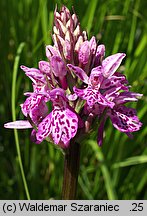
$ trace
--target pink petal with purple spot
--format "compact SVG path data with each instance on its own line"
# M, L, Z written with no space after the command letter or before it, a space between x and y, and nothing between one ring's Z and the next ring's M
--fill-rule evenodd
M115 104L112 102L108 100L100 93L98 89L93 89L93 88L89 86L90 87L88 87L85 89L79 89L75 87L73 89L76 94L82 99L86 100L88 105L91 107L95 104L97 103L103 105L103 106L107 106L111 108L113 108Z
M120 85L121 84L126 83L126 77L124 75L118 76L112 75L114 76L107 77L109 78L104 79L101 85L101 89L106 89L111 87Z
M142 125L141 121L140 123L138 117L136 115L136 111L134 109L125 107L126 106L121 106L119 107L115 110L111 110L108 114L109 115L111 120L114 127L122 132L129 132L129 133L131 132L138 131Z
M137 100L143 96L143 95L138 93L130 92L121 92L118 97L115 98L114 102L117 104L122 104L133 101L139 101Z
M109 106L107 107L113 108L115 104L112 102L108 100L99 92L96 93L95 91L95 94L92 90L90 94L90 90L86 96L87 98L87 104L90 106L92 106L96 103L100 104L104 106Z
M50 75L50 67L49 62L44 61L40 61L39 64L39 68L41 72L46 74L49 75Z
M38 126L38 130L36 134L36 138L38 142L42 142L45 138L49 136L52 131L52 126L51 122L52 114L51 112L50 114L46 116L43 120Z
M62 132L61 141L64 143L65 147L68 147L69 143L71 139L72 138L76 135L78 127L78 120L77 115L70 110L68 109L66 109L62 115L59 117L61 117L61 121L64 122L65 123L60 125L62 125Z
M99 76L103 74L103 67L102 66L98 66L94 68L93 68L91 72L91 75L99 75Z
M46 101L47 99L46 103L48 100L47 98L48 98L48 93L49 95L50 90L47 84L38 83L36 84L33 83L32 86L33 84L33 90L34 90L33 94L36 93L34 94L44 95L46 98L47 96Z
M69 69L73 71L79 78L80 79L85 83L88 84L89 77L87 75L83 70L83 69L80 68L80 67L72 65L73 64L69 64L67 65Z
M62 130L62 119L64 123L64 121L62 117L63 112L59 109L56 110L55 108L52 112L52 117L51 122L52 126L52 130L51 134L54 142L55 144L59 144L60 138L61 140Z
M120 65L123 59L126 55L127 54L122 53L118 53L113 55L112 55L108 57L102 61L102 65L104 68L104 75L105 77L109 77L113 75Z
M73 90L77 95L78 96L82 99L85 99L85 95L87 91L85 90L87 89L79 89L74 86L73 89Z
M61 109L57 107L57 108L55 107L53 111L40 123L38 127L38 131L36 135L38 141L41 142L47 137L50 135L51 136L55 144L59 144L60 146L60 142L63 143L65 148L68 147L69 144L71 139L72 138L76 135L78 126L78 120L77 115L67 108L68 109Z
M23 129L32 128L32 125L28 122L30 121L24 120L17 120L19 121L9 122L5 124L4 125L5 128L14 129L14 128L19 129Z
M117 86L119 87L115 86L117 87L113 87L107 90L103 93L103 96L109 100L110 101L112 101L119 96L120 93L119 92L122 88L122 86Z
M84 123L82 119L79 114L76 113L73 107L72 107L68 105L67 104L67 108L75 114L76 114L76 115L78 119L78 126L79 128L83 128L84 127Z
M27 76L32 80L34 84L37 84L39 82L46 83L45 77L44 76L41 72L41 71L35 68L29 68L25 66L22 65L20 68L24 71L25 71L26 76Z
M38 124L42 119L43 118L47 115L48 111L48 108L45 102L44 97L45 96L33 94L32 96L28 97L24 103L20 105L22 106L21 107L23 114L27 117L28 114L32 120L35 124Z

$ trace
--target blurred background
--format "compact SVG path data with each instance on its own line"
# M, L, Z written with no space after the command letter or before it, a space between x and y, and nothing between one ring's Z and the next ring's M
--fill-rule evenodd
M25 75L19 68L21 64L31 67L37 67L38 60L46 60L45 53L45 45L53 43L51 37L53 18L53 13L56 5L60 8L64 3L70 10L74 5L74 9L78 16L81 23L82 28L87 30L89 38L94 34L99 41L99 44L104 43L106 47L106 56L119 52L125 52L127 56L123 66L121 67L128 79L133 91L145 94L138 103L128 104L137 109L138 115L143 125L139 132L134 133L134 139L130 140L127 136L114 129L108 120L105 129L105 136L103 146L99 148L96 142L96 133L91 135L88 140L83 141L81 151L80 171L78 183L77 199L147 199L147 91L147 0L126 0L122 1L118 0L82 0L84 1L73 0L69 1L65 0L1 0L0 3L0 199L27 199L26 190L30 195L31 199L61 199L62 180L63 170L63 155L51 145L45 142L40 145L36 145L30 141L30 130L20 130L14 134L13 130L4 129L3 124L15 118L20 119L24 118L20 109L20 105L25 99L23 93L32 89L30 80ZM21 155L25 176L22 177L20 169L20 153ZM23 178L26 178L27 186L24 183Z

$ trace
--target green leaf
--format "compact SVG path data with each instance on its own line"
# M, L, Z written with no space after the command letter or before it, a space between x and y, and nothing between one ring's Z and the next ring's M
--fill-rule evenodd
M112 165L112 168L116 169L117 168L130 166L135 165L144 164L142 163L147 163L147 155L143 155L139 156L136 156L128 158L125 160L121 162L118 162Z

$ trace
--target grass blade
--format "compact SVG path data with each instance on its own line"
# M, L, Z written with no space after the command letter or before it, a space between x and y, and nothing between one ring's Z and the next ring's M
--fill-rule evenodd
M129 166L134 165L142 164L143 163L147 163L147 155L143 155L139 156L136 156L128 158L125 160L124 161L113 164L112 168L117 168Z
M137 17L135 12L138 12L140 1L141 0L137 0L134 8L134 13L132 19L132 25L131 29L130 34L128 45L128 53L130 54L133 48L134 41L136 28L137 22Z
M16 81L18 68L20 57L20 55L24 47L25 43L21 42L17 50L17 54L15 58L13 70L12 85L12 95L11 99L12 113L12 118L14 122L16 119L16 115L15 104L16 100L15 96L16 88ZM18 159L19 164L22 177L25 190L26 194L28 200L30 200L30 197L28 188L24 172L21 156L20 149L18 134L16 129L14 129L15 142L16 146L17 153Z
M97 143L92 140L91 139L88 143L92 148L95 154L95 156L99 162L101 162L100 166L104 179L107 192L108 198L108 199L113 200L117 199L117 198L113 185L111 178L110 173L108 169L108 168L104 162L105 161L104 156L100 148L98 148Z
M99 0L91 0L88 7L85 17L85 19L83 19L83 23L81 23L85 25L83 26L86 26L87 32L90 33L93 23L94 16L96 8L98 1Z

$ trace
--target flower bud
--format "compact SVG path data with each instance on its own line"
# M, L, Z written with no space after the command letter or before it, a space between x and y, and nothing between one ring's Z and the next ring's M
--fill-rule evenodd
M50 63L52 72L53 72L56 77L58 77L62 78L66 75L67 71L64 63L62 59L58 56L53 56L51 59Z
M83 42L80 48L78 55L79 62L84 65L86 65L88 62L90 55L90 50L89 43L90 42L87 41Z

